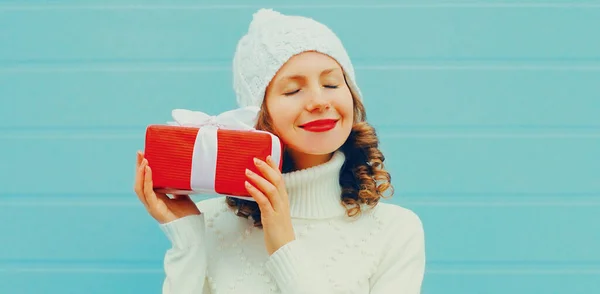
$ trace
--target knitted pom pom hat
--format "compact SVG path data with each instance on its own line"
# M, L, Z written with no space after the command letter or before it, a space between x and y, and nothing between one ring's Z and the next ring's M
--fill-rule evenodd
M285 15L270 9L260 9L254 14L247 33L239 40L233 60L233 85L239 107L253 106L260 107L264 99L266 88L281 67L293 56L306 51L315 51L328 55L337 61L342 68L351 91L356 98L361 99L361 93L356 83L354 69L350 59L342 43L335 33L326 26L310 18L299 16Z

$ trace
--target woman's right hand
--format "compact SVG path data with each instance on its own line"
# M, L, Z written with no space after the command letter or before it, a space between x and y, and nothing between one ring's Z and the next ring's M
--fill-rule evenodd
M165 193L158 193L153 190L152 175L152 171L148 165L148 161L144 157L142 152L138 151L137 156L136 173L134 189L139 199L144 205L152 217L162 224L170 222L183 217L196 214L197 216L201 213L196 205L188 195L174 195L174 198L169 198Z

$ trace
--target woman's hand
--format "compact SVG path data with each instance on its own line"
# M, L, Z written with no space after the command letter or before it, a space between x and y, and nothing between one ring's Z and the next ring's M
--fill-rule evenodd
M261 220L263 227L266 248L269 255L271 255L280 248L286 244L294 240L295 236L291 220L289 202L288 196L286 190L281 173L277 165L273 162L269 155L266 162L259 159L255 159L255 164L263 176L259 175L247 169L246 174L249 180L246 183L246 189L258 204L261 211Z
M152 171L148 165L148 161L143 157L143 153L138 151L137 155L136 174L134 189L139 199L144 205L152 217L162 224L190 215L197 214L201 214L195 203L190 199L188 195L175 195L173 199L169 198L166 194L161 193L157 193L153 190L152 175Z

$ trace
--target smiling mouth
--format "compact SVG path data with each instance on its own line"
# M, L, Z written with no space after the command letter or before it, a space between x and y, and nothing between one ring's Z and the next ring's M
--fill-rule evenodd
M323 132L328 131L332 129L336 126L338 120L336 119L320 119L322 120L317 120L309 122L300 126L300 128L301 128L307 131L314 132Z

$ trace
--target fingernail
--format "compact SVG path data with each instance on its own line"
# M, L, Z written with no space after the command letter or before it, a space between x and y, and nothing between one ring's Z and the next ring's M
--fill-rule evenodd
M271 160L272 162L271 155L268 155L266 159L270 164Z
M251 175L252 173L253 172L248 169L246 169L245 172L246 175Z
M255 164L255 165L259 165L260 163L260 162L257 158L253 158L253 160Z

